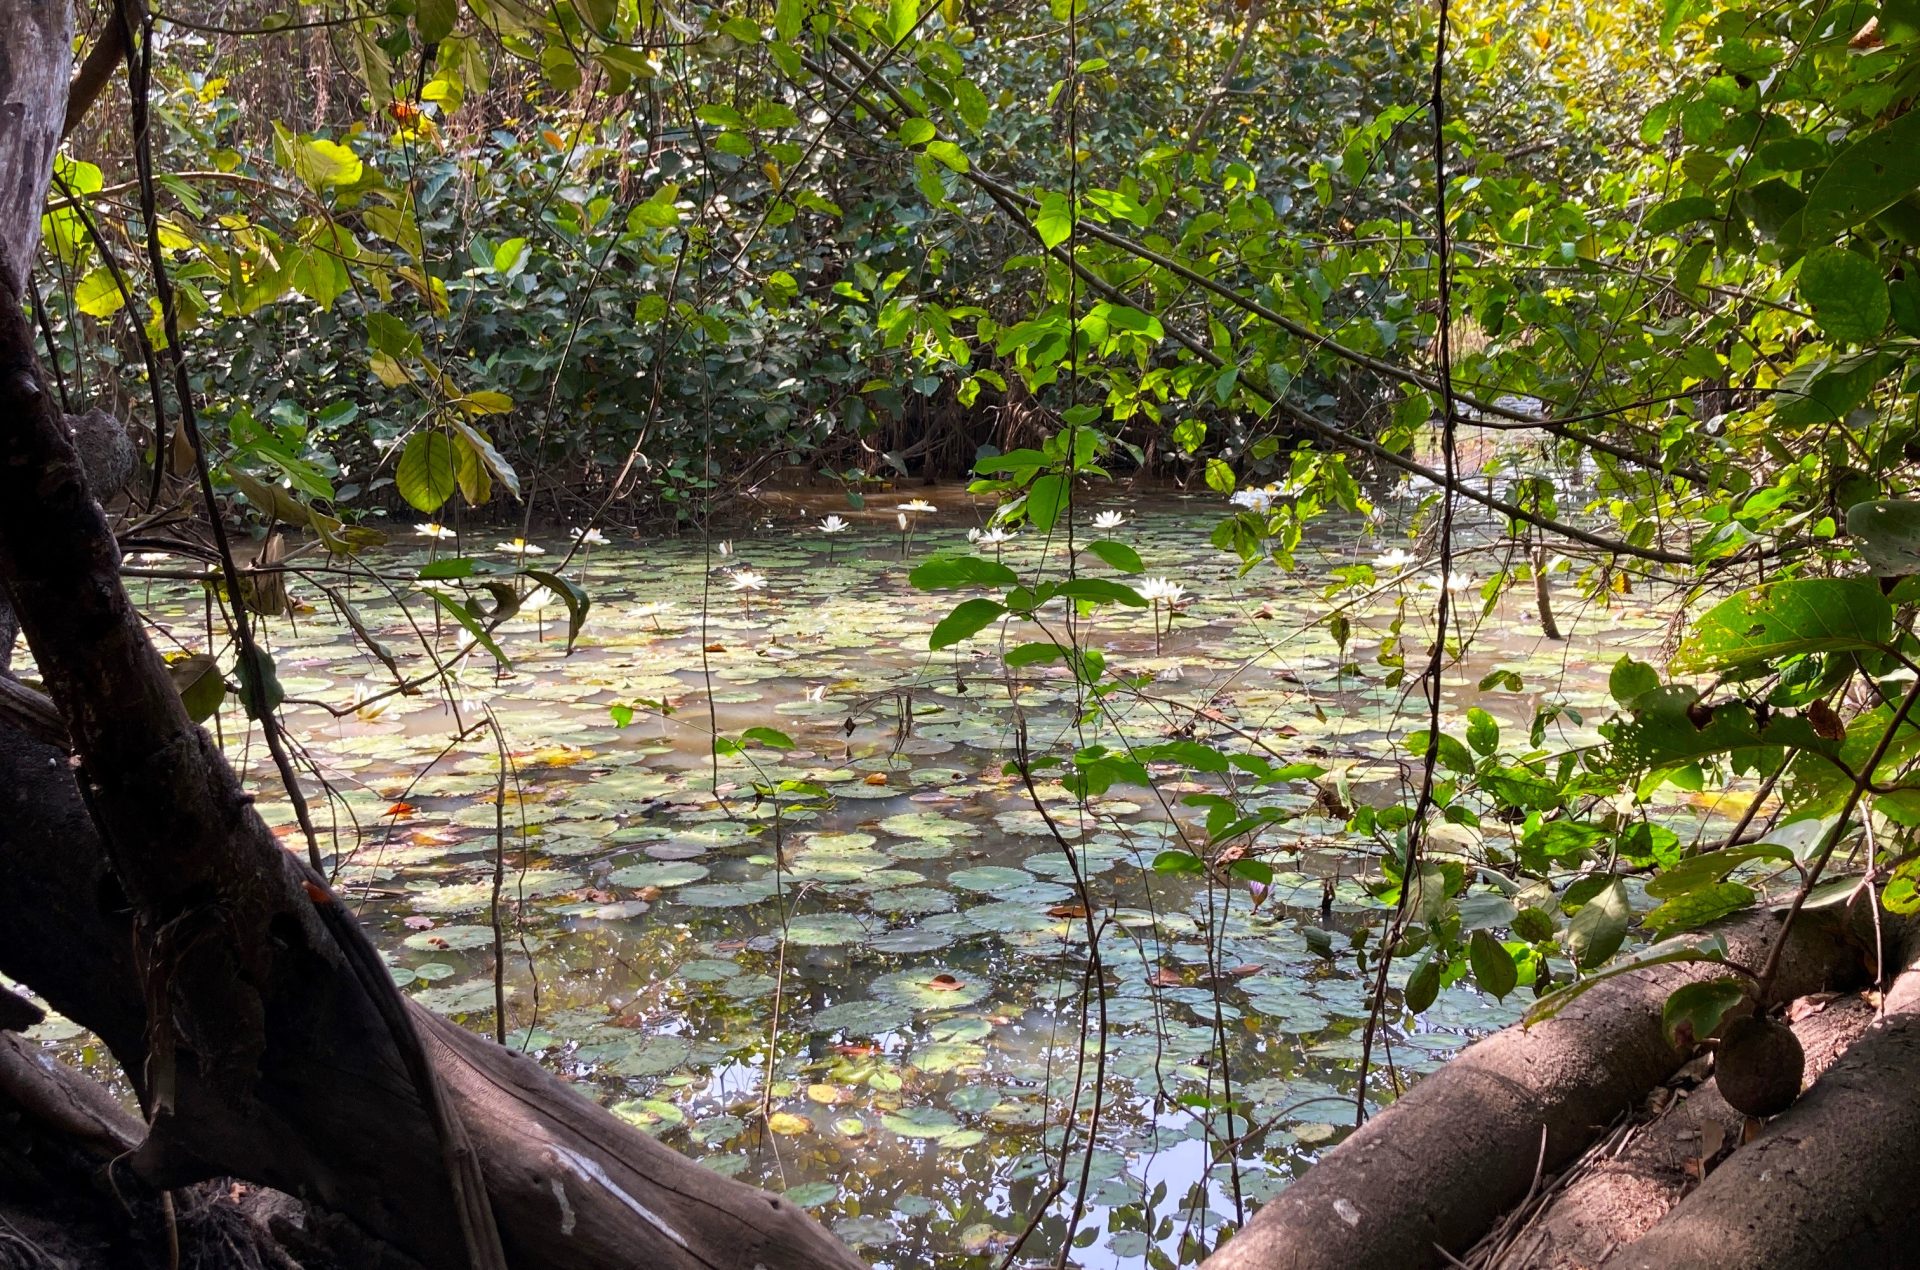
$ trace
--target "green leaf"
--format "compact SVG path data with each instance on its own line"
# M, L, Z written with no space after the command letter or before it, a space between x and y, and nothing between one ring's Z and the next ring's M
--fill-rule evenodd
M1423 956L1409 976L1403 995L1405 1007L1413 1013L1420 1014L1430 1007L1437 997L1440 986L1441 967L1429 954Z
M1893 609L1873 581L1856 578L1788 580L1751 588L1720 603L1703 616L1672 659L1675 669L1716 671L1763 666L1789 656L1818 652L1851 651L1884 647L1891 640Z
M436 512L451 498L456 488L456 462L454 442L439 430L418 431L408 440L395 471L395 484L403 498L418 511L428 514Z
M584 625L592 603L590 597L579 585L553 572L546 570L528 568L523 570L526 575L559 597L567 608L569 616L568 647L570 652Z
M1476 752L1483 755L1492 755L1498 747L1500 729L1498 724L1488 712L1478 707L1471 707L1468 712L1467 744Z
M918 590L935 590L974 586L1007 587L1018 585L1018 575L1004 564L981 557L969 556L934 556L925 560L909 573L909 582Z
M426 592L444 610L458 621L475 639L476 643L494 657L501 666L510 668L511 663L491 634L468 609L453 597L436 589L429 588Z
M1006 612L1005 606L996 601L983 598L974 598L962 602L937 624L929 637L929 649L935 651L949 647L973 636Z
M1720 977L1681 986L1668 996L1662 1010L1662 1028L1668 1042L1677 1049L1689 1051L1718 1030L1727 1013L1748 999L1743 981L1729 977Z
M1622 655L1609 674L1609 690L1614 700L1623 708L1632 709L1637 701L1660 688L1660 679L1653 667L1636 660L1630 655Z
M1891 303L1887 284L1880 268L1858 253L1841 247L1821 246L1808 253L1801 266L1798 282L1800 297L1811 308L1820 327L1830 339L1852 343L1864 343L1879 337L1891 316Z
M1579 980L1536 1001L1523 1016L1523 1025L1530 1027L1552 1018L1574 1000L1595 986L1617 976L1661 965L1703 961L1721 963L1727 959L1725 939L1716 935L1701 939L1679 938L1658 943L1615 964Z
M1028 519L1034 528L1044 533L1052 530L1057 523L1068 492L1067 478L1057 472L1039 476L1032 484L1026 497L1025 510Z
M452 32L456 22L458 10L458 0L421 0L415 12L415 24L423 43L438 43L446 39Z
M1137 551L1130 546L1112 541L1098 541L1088 544L1086 549L1110 566L1123 573L1136 574L1144 572L1144 565Z
M450 414L445 414L446 421L466 446L472 455L485 470L504 484L516 499L520 494L520 484L515 470L499 453L485 434L464 421ZM469 492L469 501L483 502L484 498L476 501ZM461 483L464 492L467 486L463 476Z
M332 186L350 185L360 181L364 170L363 162L350 147L326 139L299 137L276 123L275 130L280 152L285 155L296 177L316 191Z
M964 173L970 170L970 162L964 150L953 142L942 140L934 140L926 143L925 152L954 172Z
M1645 232L1652 235L1664 235L1688 224L1715 219L1720 215L1720 208L1716 201L1704 196L1688 196L1671 200L1662 204L1648 214L1642 226Z
M1019 645L1007 652L1003 659L1007 666L1018 669L1029 666L1065 660L1071 655L1071 651L1065 646L1056 642L1031 642Z
M467 557L453 557L430 562L423 566L417 575L420 580L446 580L466 578L474 575L476 571L476 561Z
M920 18L919 0L890 0L888 9L887 32L889 41L897 45L907 38L914 30Z
M1117 603L1136 608L1149 608L1149 602L1133 588L1124 584L1105 579L1091 578L1077 578L1059 584L1055 591L1057 595L1073 599Z
M1878 576L1904 576L1920 573L1920 500L1876 500L1855 504L1847 510L1846 527L1848 535L1856 540L1855 548L1870 569Z
M1206 461L1205 472L1205 481L1209 488L1223 495L1233 494L1237 484L1237 480L1230 465L1218 458L1211 458Z
M1475 762L1470 751L1457 738L1441 732L1438 739L1437 760L1441 765L1459 773L1466 774L1474 772ZM1423 762L1432 742L1432 734L1425 729L1408 735L1406 742L1407 752L1417 760Z
M84 276L74 290L74 305L83 313L96 318L106 318L123 307L124 297L112 272L104 266L93 270Z
M1825 239L1841 230L1864 223L1920 186L1920 112L1909 111L1885 126L1853 142L1837 155L1810 192L1805 213L1807 238Z
M1152 865L1153 871L1164 874L1201 874L1205 872L1205 864L1199 857L1190 851L1180 850L1166 850L1156 855Z
M1676 896L1654 909L1644 920L1646 926L1660 935L1697 928L1751 905L1755 898L1754 892L1742 884L1731 882L1719 882L1697 888Z
M795 749L795 743L790 736L778 730L762 726L747 728L742 734L742 740L755 742L769 748L784 750Z
M196 653L176 658L169 662L167 668L171 679L192 722L199 723L212 716L225 699L226 684L216 659L209 654Z
M492 266L495 272L511 277L517 275L524 267L525 262L530 253L529 241L523 237L514 237L503 242L495 249L492 260Z
M1582 970L1595 968L1613 956L1623 942L1631 914L1627 893L1622 880L1612 879L1570 918L1564 943L1568 954Z
M919 146L933 139L938 134L935 125L927 119L915 117L907 120L898 128L898 136L901 143L908 146Z
M1475 929L1470 936L1468 950L1469 961L1476 983L1483 990L1502 1000L1517 985L1518 971L1511 954L1491 932L1485 929Z
M1683 895L1698 888L1718 883L1737 867L1751 861L1765 859L1791 865L1793 854L1785 847L1774 843L1759 843L1746 846L1727 848L1688 857L1676 863L1648 882L1645 892L1652 898L1664 900Z
M255 644L241 649L236 661L235 667L240 684L239 696L248 718L259 719L276 709L284 701L285 693L278 679L275 663L270 653Z
M1044 247L1050 250L1065 242L1071 234L1073 226L1071 207L1065 195L1058 193L1049 193L1042 198L1040 206L1035 216L1034 227Z
M1511 923L1512 932L1522 939L1536 943L1552 938L1557 928L1552 914L1536 906L1520 909Z

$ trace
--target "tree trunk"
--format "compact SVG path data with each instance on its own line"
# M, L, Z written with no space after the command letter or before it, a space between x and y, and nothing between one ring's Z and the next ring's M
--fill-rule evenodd
M1884 1020L1853 1045L1792 1108L1769 1123L1761 1138L1739 1149L1653 1229L1608 1264L1636 1270L1703 1270L1724 1266L1765 1266L1772 1270L1820 1270L1843 1265L1851 1270L1914 1265L1920 1248L1920 1207L1913 1200L1913 1180L1920 1171L1920 970L1909 969L1886 995Z
M1209 1270L1339 1269L1436 1267L1469 1248L1530 1190L1538 1170L1557 1173L1618 1117L1674 1072L1687 1057L1664 1038L1660 1016L1665 999L1680 985L1726 973L1714 964L1656 966L1599 983L1552 1019L1529 1029L1512 1026L1470 1047L1348 1138L1266 1206L1206 1263ZM1855 931L1847 909L1809 911L1795 926L1776 982L1786 998L1863 981L1873 933L1864 916ZM1777 916L1757 912L1720 928L1736 964L1758 965L1778 927Z

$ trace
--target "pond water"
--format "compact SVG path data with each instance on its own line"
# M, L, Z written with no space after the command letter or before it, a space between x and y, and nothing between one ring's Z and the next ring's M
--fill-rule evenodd
M504 867L506 1033L553 1071L705 1165L791 1196L881 1267L994 1266L1043 1209L1021 1257L1099 1267L1187 1262L1348 1131L1365 1006L1348 941L1383 913L1358 882L1375 847L1347 840L1331 803L1400 796L1399 737L1422 725L1425 705L1374 659L1396 619L1414 662L1432 623L1431 568L1389 557L1376 590L1325 598L1335 571L1411 545L1390 526L1322 521L1292 574L1241 566L1208 543L1219 503L1109 504L1128 520L1107 533L1188 592L1163 636L1143 610L1102 608L1077 628L1114 670L1146 678L1097 715L1059 664L1005 676L993 627L957 650L928 653L928 631L966 592L918 592L906 574L932 553L986 552L963 537L979 514L958 491L933 491L940 507L903 540L888 496L832 540L789 504L730 542L664 539L599 546L566 565L594 605L571 654L561 606L514 618L499 632L510 670L477 653L457 670L457 691L386 697L339 718L315 706L378 697L394 680L313 586L292 586L318 610L267 624L294 731L326 780L310 787L342 890L359 904L406 992L479 1031L495 1028L491 915L496 858ZM1277 870L1273 895L1256 908L1245 885L1154 871L1154 858L1183 839L1204 843L1206 809L1181 799L1220 791L1228 778L1170 769L1150 788L1116 787L1081 807L1050 780L1030 791L1006 769L1022 733L1031 754L1071 754L1080 745L1191 736L1319 764L1329 775L1244 796L1293 814L1252 845ZM1562 582L1556 608L1568 642L1541 639L1528 588L1483 613L1477 589L1462 591L1469 654L1447 677L1453 704L1478 703L1522 731L1547 700L1602 718L1606 667L1627 648L1657 646L1662 625L1627 595L1599 609ZM1453 987L1417 1022L1394 1013L1386 1032L1397 1075L1415 1078L1521 1008ZM330 579L407 670L425 666L418 633L450 652L460 630L420 594ZM276 826L297 843L257 734L230 704L218 723ZM163 637L203 648L204 601L177 584L140 582ZM1062 575L1065 544L1022 535L1001 553L1023 577ZM715 758L712 739L770 727L793 741ZM513 565L490 533L434 547ZM1344 658L1325 620L1338 606L1353 626ZM1474 690L1496 668L1519 674L1519 691ZM1091 977L1085 897L1098 927L1101 974ZM427 556L423 549L377 562L410 577ZM728 568L762 574L765 590L735 591ZM1555 723L1555 743L1587 737L1571 715ZM556 565L568 540L558 531L539 541ZM758 795L785 780L826 791ZM1084 1212L1066 1229L1085 1175Z

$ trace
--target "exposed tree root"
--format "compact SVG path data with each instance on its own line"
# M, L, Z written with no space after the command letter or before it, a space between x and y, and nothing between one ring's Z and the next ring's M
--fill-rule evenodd
M1463 1260L1477 1270L1582 1270L1603 1265L1624 1246L1641 1237L1740 1144L1745 1118L1725 1103L1711 1077L1711 1058L1703 1053L1647 1099L1645 1105L1598 1142L1557 1178L1549 1177ZM1875 1005L1861 994L1796 1001L1793 1028L1806 1054L1806 1080L1811 1085L1875 1019Z
M1845 1052L1795 1106L1769 1123L1759 1139L1735 1152L1644 1237L1605 1263L1626 1270L1686 1270L1693 1267L1762 1266L1775 1270L1912 1266L1920 1243L1920 1206L1913 1202L1913 1179L1920 1170L1920 969L1910 968L1887 993L1884 1017Z
M1531 1029L1510 1028L1476 1043L1354 1134L1266 1206L1206 1264L1213 1270L1393 1268L1450 1265L1536 1188L1536 1177L1559 1172L1686 1061L1661 1033L1661 1007L1675 987L1726 972L1718 966L1680 965L1644 969L1599 984L1552 1019ZM1850 909L1806 913L1793 929L1778 979L1781 994L1795 996L1864 982L1873 942L1870 920ZM1736 964L1759 964L1779 924L1775 915L1754 912L1721 927Z

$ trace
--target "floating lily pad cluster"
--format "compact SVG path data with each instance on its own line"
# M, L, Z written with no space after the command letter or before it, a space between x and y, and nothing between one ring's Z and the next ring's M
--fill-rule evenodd
M896 536L858 522L827 551L805 528L734 539L726 558L684 539L597 548L591 563L592 617L572 650L527 614L493 632L511 665L475 651L446 684L388 696L395 678L329 606L269 632L282 684L291 699L368 705L341 717L296 703L288 714L328 784L310 788L343 889L382 932L395 977L433 1009L492 1028L494 922L501 924L509 1038L640 1126L720 1170L787 1192L879 1263L906 1266L1003 1247L1048 1189L1067 1124L1083 1135L1091 1115L1101 1018L1106 1039L1089 1224L1140 1206L1164 1182L1159 1212L1210 1229L1233 1212L1231 1186L1262 1199L1349 1124L1365 986L1323 948L1378 920L1333 808L1305 781L1254 798L1292 816L1257 843L1278 872L1258 909L1243 882L1154 872L1155 855L1199 832L1204 813L1181 801L1220 782L1170 769L1157 788L1117 787L1082 807L1051 781L1032 794L1007 767L1021 729L1035 749L1241 736L1341 773L1351 792L1398 785L1393 745L1421 706L1372 659L1391 621L1403 615L1409 644L1425 612L1416 575L1389 566L1377 593L1347 606L1344 648L1327 625L1326 575L1385 549L1357 525L1332 527L1297 575L1249 574L1206 542L1210 519L1179 507L1131 516L1116 534L1185 595L1153 616L1105 608L1081 621L1079 640L1149 686L1096 720L1062 667L1030 669L1009 681L988 638L930 655L927 637L953 600L912 590ZM1605 673L1527 630L1485 621L1455 691L1500 668L1530 689L1483 695L1488 709L1523 720L1545 686L1575 705L1605 700ZM1399 1071L1418 1074L1515 1010L1455 989L1393 1044ZM395 650L435 638L433 606L364 585L346 595L361 625ZM989 549L1023 574L1063 569L1065 544L1027 535ZM230 707L217 718L230 752L266 791L274 784L243 716ZM1113 1258L1137 1256L1165 1235L1131 1218L1103 1237ZM913 554L968 550L961 529L928 518L917 527ZM1609 659L1626 633L1660 634L1653 618L1618 607L1604 615ZM202 615L198 597L159 595L158 615L184 633ZM764 577L748 610L716 563ZM768 728L790 746L713 743ZM443 621L435 647L453 656L463 630ZM1100 972L1090 973L1089 923L1099 939ZM290 815L262 804L295 845Z

